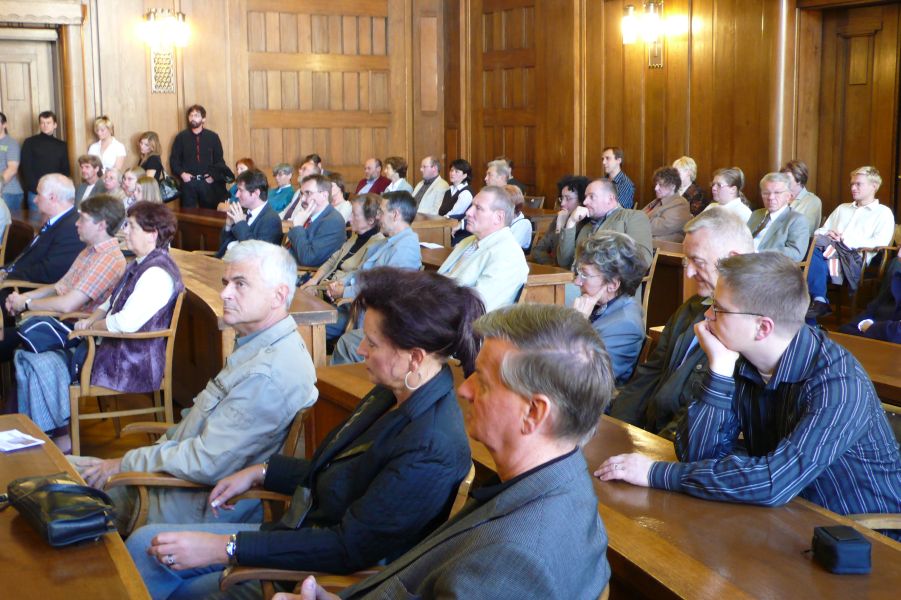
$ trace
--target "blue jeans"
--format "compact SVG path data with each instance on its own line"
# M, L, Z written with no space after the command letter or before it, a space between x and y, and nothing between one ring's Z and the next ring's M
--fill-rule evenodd
M193 531L223 535L229 535L242 531L259 531L260 524L218 523L205 524L164 524L144 526L134 532L126 541L126 545L151 596L155 600L187 598L205 598L210 594L218 592L220 575L226 565L222 564L179 571L174 570L162 564L153 556L146 554L152 540L158 533L181 531Z
M821 297L826 298L828 277L828 267L827 262L823 255L822 249L816 248L812 254L810 263L808 267L807 277L808 289L809 293L812 298Z
M11 211L21 210L24 197L24 193L6 193L2 193L2 198Z

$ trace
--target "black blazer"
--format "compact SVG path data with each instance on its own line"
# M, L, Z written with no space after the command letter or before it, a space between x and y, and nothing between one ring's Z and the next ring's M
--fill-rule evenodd
M4 267L8 274L8 279L18 279L42 283L55 283L68 271L78 254L84 249L85 244L79 239L75 225L78 218L78 211L73 207L44 232L38 234L37 238L13 261Z
M458 486L470 467L471 455L450 369L446 367L393 411L395 400L391 391L377 385L361 402L347 420L328 435L310 461L275 455L269 463L264 488L294 495L291 508L279 524L263 524L263 530L238 533L238 563L244 565L349 573L375 564L382 559L393 560L414 546L447 519Z
M247 224L246 220L234 224L228 232L224 227L220 235L221 243L216 256L220 258L224 255L229 244L236 241L257 240L268 242L277 245L281 245L283 235L281 221L277 213L267 201L264 206L251 225Z

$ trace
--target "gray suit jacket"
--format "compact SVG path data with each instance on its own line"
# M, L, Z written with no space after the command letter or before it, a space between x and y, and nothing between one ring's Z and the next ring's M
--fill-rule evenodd
M608 214L596 231L615 231L627 234L638 244L647 263L650 264L653 252L652 236L650 222L647 215L642 211L622 208L618 208ZM586 220L571 228L564 228L558 239L556 257L558 266L565 268L571 268L575 255L575 250L579 242L594 234L591 221Z
M396 599L401 598L458 598L496 600L532 598L557 598L595 600L606 585L611 573L606 558L607 536L597 510L597 499L583 454L578 451L529 475L480 505L472 501L456 516L411 550L390 564L380 573L341 593L342 598Z
M87 188L87 184L81 182L76 189L75 196L75 206L77 207L84 198L85 200L85 192ZM98 179L88 197L93 197L105 192L104 185L102 179Z
M801 214L788 207L765 231L762 238L757 245L757 252L770 251L780 252L794 261L802 261L806 255L810 239L807 219ZM757 228L767 214L767 210L763 208L754 211L748 221L748 226L752 232Z

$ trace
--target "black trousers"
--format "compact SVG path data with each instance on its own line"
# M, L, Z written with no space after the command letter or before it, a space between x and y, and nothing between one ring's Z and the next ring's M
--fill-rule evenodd
M187 182L182 182L181 191L181 206L185 208L204 208L215 209L218 202L218 198L215 192L215 184L210 184L203 180L193 179Z

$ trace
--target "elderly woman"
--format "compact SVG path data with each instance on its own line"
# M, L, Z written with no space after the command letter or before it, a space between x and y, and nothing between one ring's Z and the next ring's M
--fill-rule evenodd
M364 337L360 347L370 379L376 384L345 422L327 436L310 461L277 455L267 463L244 469L218 483L210 495L210 504L217 507L254 486L294 495L291 507L280 521L259 527L247 524L167 525L142 527L128 539L128 547L153 598L202 597L217 590L219 573L227 563L265 567L350 572L398 557L446 520L456 488L470 467L469 445L448 362L451 355L460 360L466 373L472 372L479 339L472 331L473 321L485 312L476 292L432 272L376 268L360 274L361 289L354 304L364 312Z
M685 224L691 217L689 202L677 192L681 180L677 169L670 167L660 167L653 174L654 187L656 198L644 207L643 211L647 214L651 225L652 239L682 243L684 236L682 229Z
M352 211L351 205L345 197L345 184L342 175L339 173L332 172L327 176L331 182L330 196L329 196L332 207L341 214L347 224L350 222Z
M645 338L642 307L633 297L648 267L638 247L630 237L619 232L601 231L595 237L589 238L580 243L574 268L576 276L575 284L581 289L581 295L574 300L573 308L588 318L603 340L609 354L617 386L626 383L633 373Z
M127 151L124 145L113 136L114 128L112 121L106 116L102 116L94 120L93 129L99 141L89 145L88 154L96 156L100 158L104 171L106 171L114 168L121 172L123 168Z
M143 133L139 139L139 149L140 157L139 166L144 170L146 175L154 178L158 183L162 180L165 174L163 165L160 157L161 151L161 145L158 134L154 131L147 131Z
M743 199L742 189L744 184L744 175L742 170L738 167L720 169L714 172L711 186L713 201L703 210L708 210L713 207L718 206L738 216L743 222L747 222L752 212Z
M122 175L117 168L105 169L102 179L105 193L124 201L126 196L126 195L122 187Z
M565 225L570 213L584 202L586 187L591 182L589 178L582 176L568 175L557 181L559 210L556 221L549 221L547 230L535 245L530 254L530 261L538 263L557 266L555 255L558 238Z
M680 178L680 184L677 193L684 197L689 203L691 214L696 215L703 211L710 202L710 198L705 194L703 188L697 184L697 165L694 159L688 156L682 156L673 162L672 167L678 171Z
M267 200L270 206L277 212L284 210L288 205L293 197L295 191L291 184L293 169L289 163L279 163L274 167L272 172L277 185L276 189L269 191Z
M404 158L397 156L386 157L384 162L383 173L385 177L389 179L391 183L386 188L383 193L395 191L406 191L412 194L413 188L405 179L408 166Z
M361 266L370 248L384 240L384 236L379 231L378 222L381 199L379 195L371 193L355 197L351 202L352 210L350 223L352 232L351 236L315 273L301 288L313 292L323 288L325 283L343 280L346 276L355 271Z
M167 251L177 226L175 215L164 205L143 201L133 205L127 210L126 240L136 259L130 264L108 300L87 317L76 322L73 328L128 333L163 330L169 327L177 295L183 290L180 272ZM64 427L69 417L68 385L70 380L66 351L56 351L37 354L19 350L15 356L20 411L28 415L45 431ZM165 338L145 340L107 339L97 346L91 380L92 385L105 387L127 393L143 393L158 389L164 373L165 361ZM67 434L58 441L63 450L69 442Z
M474 194L470 185L472 178L472 169L470 163L464 159L456 159L449 164L448 177L450 186L446 192L438 211L438 215L459 220L463 218L472 201Z

